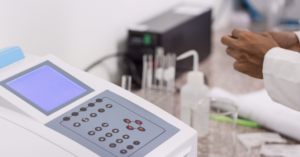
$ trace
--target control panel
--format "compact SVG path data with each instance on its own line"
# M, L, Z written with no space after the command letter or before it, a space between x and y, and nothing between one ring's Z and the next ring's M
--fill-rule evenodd
M79 143L102 157L140 157L144 156L177 133L180 130L162 119L120 96L108 90L107 90L67 112L46 124L49 127Z

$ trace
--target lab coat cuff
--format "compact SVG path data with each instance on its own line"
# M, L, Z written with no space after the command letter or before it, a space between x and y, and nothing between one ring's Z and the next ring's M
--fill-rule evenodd
M294 33L297 35L299 43L300 43L300 31L295 31Z
M264 58L263 65L263 74L264 76L268 74L270 74L274 76L283 76L279 73L283 72L275 68L273 68L278 66L279 65L275 65L279 62L275 62L275 60L283 62L290 62L299 63L300 61L300 55L298 52L285 49L277 47L270 49L266 54ZM279 66L278 68L280 68Z

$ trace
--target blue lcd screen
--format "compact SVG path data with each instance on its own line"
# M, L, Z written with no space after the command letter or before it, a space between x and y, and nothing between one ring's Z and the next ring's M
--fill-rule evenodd
M60 73L47 64L41 67L11 81L6 83L7 87L8 86L26 98L34 103L45 111L47 112L52 110L56 108L70 100L82 94L88 90L75 83L71 80Z

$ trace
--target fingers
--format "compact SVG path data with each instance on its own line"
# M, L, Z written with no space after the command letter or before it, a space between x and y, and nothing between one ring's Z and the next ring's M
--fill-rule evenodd
M245 31L237 29L234 29L232 32L232 33L233 38L239 38L242 33L245 32Z
M235 48L236 46L237 40L232 38L233 37L227 36L223 36L221 39L222 44L227 45L227 46Z
M246 54L245 53L241 53L241 52L234 49L230 47L229 46L226 50L226 53L230 56L237 60L238 61L244 61L248 58Z

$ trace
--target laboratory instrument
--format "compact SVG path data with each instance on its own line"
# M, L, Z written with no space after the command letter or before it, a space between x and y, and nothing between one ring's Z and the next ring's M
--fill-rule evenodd
M157 46L163 48L165 52L171 52L176 54L177 56L191 49L195 49L200 57L201 61L208 57L211 52L211 33L212 15L212 11L210 7L192 4L181 4L174 7L168 11L142 23L130 26L128 33L127 46L126 56L132 60L138 69L139 75L142 76L142 56L145 54L150 54L155 55ZM184 72L189 70L192 65L192 59L188 59L186 60L178 61L176 71L176 77L180 76Z
M181 87L180 94L180 119L188 125L191 125L191 116L192 118L191 111L191 106L197 105L198 102L202 99L206 97L209 91L209 89L204 83L204 74L200 71L198 69L198 58L199 60L198 54L195 50L191 50L187 52L186 52L181 55L177 57L177 60L181 60L191 56L193 56L193 71L188 72L187 79L187 83ZM209 109L209 103L205 106L203 103L203 108ZM209 118L209 117L203 118L208 122Z
M43 57L39 57L28 54L24 55L19 47L12 47L0 51L0 61L6 61L0 70L0 123L1 127L0 142L0 156L45 157L61 156L68 157L74 156L81 157L155 157L195 157L197 154L197 132L176 118L150 103L128 91L111 83L72 67L53 55L47 55Z

